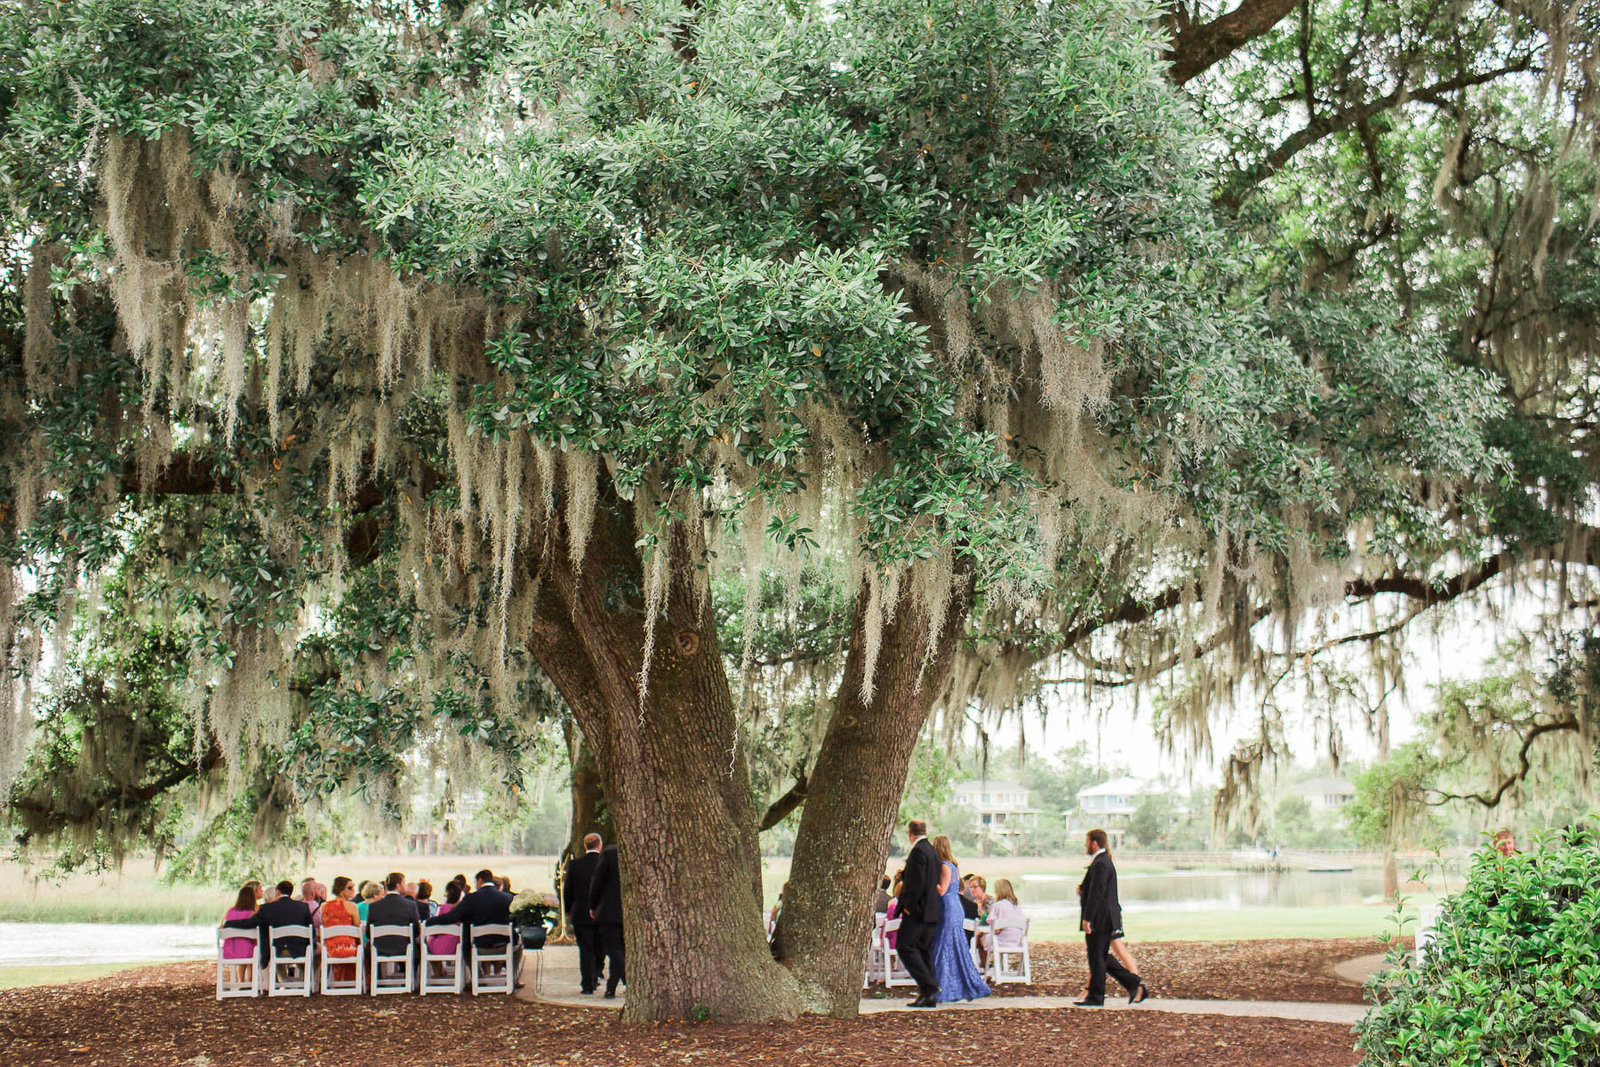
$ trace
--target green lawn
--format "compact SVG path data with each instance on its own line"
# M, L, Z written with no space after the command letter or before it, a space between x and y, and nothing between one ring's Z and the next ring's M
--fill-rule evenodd
M126 962L122 963L41 966L0 966L0 989L8 989L82 981L100 977L124 970L143 967L152 965L144 962Z

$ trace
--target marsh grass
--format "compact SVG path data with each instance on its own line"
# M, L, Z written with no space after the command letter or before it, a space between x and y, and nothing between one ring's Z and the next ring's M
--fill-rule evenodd
M41 878L37 872L10 861L0 862L0 921L61 922L178 923L210 925L218 921L236 896L237 885L213 886L163 882L150 859L131 857L120 871L73 874L59 881ZM378 880L393 869L403 872L410 879L426 878L433 883L435 898L443 900L445 883L458 872L470 877L485 867L512 879L514 889L551 889L555 861L553 857L469 855L387 855L335 855L316 858L310 862L291 861L268 873L268 879L287 878L297 882L308 874L329 885L336 875Z

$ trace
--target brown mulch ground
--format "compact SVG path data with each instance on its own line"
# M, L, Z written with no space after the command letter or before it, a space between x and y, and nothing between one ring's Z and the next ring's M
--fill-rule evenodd
M884 1013L847 1021L811 1017L787 1024L620 1026L613 1013L539 1005L502 997L338 998L214 1001L210 964L176 964L70 985L0 991L0 1064L10 1067L38 1064L137 1064L141 1067L306 1064L321 1067L409 1067L578 1063L591 1067L661 1067L673 1064L873 1067L906 1062L938 1063L941 1067L1009 1067L1105 1060L1110 1047L1117 1062L1148 1067L1195 1067L1199 1065L1349 1067L1358 1061L1345 1025L1150 1013L1112 1013L1095 1017L1049 1011Z
M1372 938L1344 939L1275 939L1217 942L1166 942L1130 945L1139 971L1154 995L1190 999L1285 1000L1362 1004L1361 986L1336 977L1331 970L1336 963L1386 950L1384 945ZM1079 996L1087 983L1087 964L1082 943L1040 942L1032 945L1033 984L1008 984L993 988L998 996ZM886 996L882 986L873 986L862 995L874 998ZM897 998L908 999L915 990L898 987L891 993ZM1109 982L1108 996L1117 996L1119 986Z

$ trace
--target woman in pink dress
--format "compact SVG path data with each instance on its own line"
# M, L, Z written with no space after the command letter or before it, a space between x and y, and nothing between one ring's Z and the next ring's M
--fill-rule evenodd
M258 908L258 899L254 884L246 883L240 890L233 906L226 912L221 925L238 920L247 920L253 918ZM229 937L222 941L222 956L223 960L253 961L256 957L258 949L256 940L238 937ZM243 981L243 968L235 966L233 970L235 980Z
M435 955L448 955L457 951L460 939L459 934L431 934L427 941L429 953ZM446 886L446 900L439 910L438 915L443 916L459 903L463 895L463 886L460 882L453 880ZM430 969L435 977L442 977L444 972L442 962L435 961L430 964Z

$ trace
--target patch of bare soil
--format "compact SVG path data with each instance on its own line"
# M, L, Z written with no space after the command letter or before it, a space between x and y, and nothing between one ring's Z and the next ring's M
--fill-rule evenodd
M1384 951L1385 945L1372 938L1275 940L1166 942L1130 945L1140 974L1154 995L1186 999L1277 1000L1363 1004L1361 986L1334 975L1333 966L1339 962ZM994 986L996 996L1080 996L1087 982L1088 968L1083 943L1041 942L1032 945L1033 983ZM915 990L897 987L891 995L908 1000ZM868 998L888 995L877 984L864 992ZM1120 988L1108 982L1108 996L1118 996Z
M213 970L207 964L178 964L70 985L0 991L0 1064L10 1067L39 1064L223 1067L269 1064L357 1067L584 1064L594 1067L657 1067L673 1064L874 1067L907 1062L936 1063L943 1067L990 1067L1112 1061L1144 1067L1193 1067L1198 1065L1350 1067L1358 1062L1349 1028L1332 1024L1143 1013L1090 1014L1078 1011L895 1012L846 1021L811 1017L787 1024L731 1025L710 1023L623 1027L613 1013L563 1008L500 997L281 998L216 1002L212 995Z

